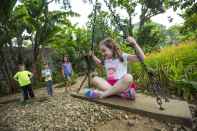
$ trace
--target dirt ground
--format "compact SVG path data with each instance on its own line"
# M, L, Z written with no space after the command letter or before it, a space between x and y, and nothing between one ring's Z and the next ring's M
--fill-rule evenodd
M188 131L192 130L180 125L166 121L161 121L144 116L112 108L97 104L71 97L67 91L66 93L64 88L54 88L54 96L52 97L47 96L45 88L35 90L36 98L28 101L25 105L20 102L20 94L4 97L0 98L0 131ZM80 78L75 85L69 87L69 91L74 91L80 86ZM196 107L193 107L194 112L196 111Z

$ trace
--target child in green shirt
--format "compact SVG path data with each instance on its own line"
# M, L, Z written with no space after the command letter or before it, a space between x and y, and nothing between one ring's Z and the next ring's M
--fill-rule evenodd
M22 63L22 65L19 65L19 70L14 76L14 80L16 80L19 84L19 85L21 88L22 93L23 97L23 99L24 101L28 99L29 98L28 96L32 97L33 98L35 96L31 85L31 78L33 75L32 73L26 70L25 71L25 67Z

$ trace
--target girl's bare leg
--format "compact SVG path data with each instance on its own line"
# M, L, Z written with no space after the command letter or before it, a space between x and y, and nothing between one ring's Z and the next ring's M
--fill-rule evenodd
M98 89L92 89L95 93L96 91L96 95L97 93L99 98L104 92L105 91L109 88L113 88L112 87L107 81L100 77L96 77L98 76L94 77L91 81L91 84L96 87L100 89L96 90ZM83 90L79 90L81 91L78 93L83 94L86 92L85 89L81 89Z
M100 90L105 91L109 89L109 88L113 88L112 87L107 81L100 77L97 77L97 76L93 78L92 81L93 86L95 86L99 88Z
M112 87L108 87L108 89L103 92L100 96L100 98L104 98L109 96L117 94L122 92L128 88L130 83L134 80L133 79L132 75L128 74L124 75L122 79L121 78L118 82L117 81L113 87L111 86Z

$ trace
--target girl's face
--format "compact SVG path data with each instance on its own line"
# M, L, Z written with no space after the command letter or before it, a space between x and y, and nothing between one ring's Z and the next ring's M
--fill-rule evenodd
M66 56L64 58L64 62L68 62L68 60Z
M102 55L107 59L108 59L112 58L113 54L112 50L108 48L104 45L101 45L100 48Z

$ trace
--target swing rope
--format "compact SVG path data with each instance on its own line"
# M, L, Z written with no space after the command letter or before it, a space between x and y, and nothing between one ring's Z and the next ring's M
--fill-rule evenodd
M96 21L97 10L100 6L100 3L99 5L98 0L96 0L95 5L93 5L93 20L92 24L93 23L92 27L92 31L91 35L92 33L91 40L91 49L92 53L94 51L95 37ZM84 56L87 67L87 70L86 75L82 81L80 85L80 89L79 87L78 92L80 91L87 78L88 78L88 86L89 88L91 84L90 83L90 79L91 75L90 77L91 71L91 56L90 56L86 54L85 56Z
M155 73L152 69L151 71L144 62L142 58L139 55L135 49L135 53L140 62L142 67L148 76L149 86L147 86L150 91L155 95L157 104L159 105L159 109L161 110L165 110L164 109L162 106L163 102L162 103L162 98L166 101L164 102L168 102L170 100L167 98L166 91L166 89L164 93L164 91L161 87L161 85L158 78L159 78L159 75ZM104 0L104 1L115 21L118 26L118 27L123 33L123 39L125 40L129 33L127 32L125 28L121 25L119 16L116 15L114 10L113 10L111 6L107 1L108 0Z

